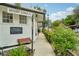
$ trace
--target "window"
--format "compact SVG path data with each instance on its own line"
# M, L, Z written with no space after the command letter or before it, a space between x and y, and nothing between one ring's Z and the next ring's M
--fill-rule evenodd
M13 14L5 12L3 12L3 22L6 23L12 23L13 21Z
M27 22L27 16L21 15L20 14L19 19L21 24L26 24Z

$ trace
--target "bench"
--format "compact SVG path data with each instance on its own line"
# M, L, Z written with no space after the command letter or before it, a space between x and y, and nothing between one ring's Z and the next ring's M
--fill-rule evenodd
M29 38L19 38L21 39L17 39L18 44L22 44L31 43L33 41Z

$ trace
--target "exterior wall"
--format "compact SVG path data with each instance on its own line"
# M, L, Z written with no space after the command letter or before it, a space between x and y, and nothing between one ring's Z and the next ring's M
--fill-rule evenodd
M38 28L41 30L42 30L43 26L42 22L44 18L42 17L45 15L41 14L36 14L38 15L36 19L37 19L38 24Z
M37 14L37 22L39 22L43 21L43 14Z
M2 11L6 11L6 8L8 7L4 7L0 6L0 47L13 45L17 44L17 39L21 38L30 37L31 39L32 35L31 37L32 33L32 17L28 16L27 19L27 24L20 24L19 21L19 15L17 14L13 14L13 23L2 23ZM10 27L22 27L23 29L23 33L21 34L10 34ZM36 32L37 34L37 23L35 19L34 18L34 39L38 38L37 37L35 34Z
M33 27L34 31L34 35L33 33L34 37L34 39L33 37L34 41L37 39L38 33L38 27L37 22L35 18L35 15L34 18L34 29Z
M2 17L1 10L0 8L0 47L2 46L2 39L1 41L2 37L1 31L2 33L1 24L2 20L1 19L2 19L1 15Z

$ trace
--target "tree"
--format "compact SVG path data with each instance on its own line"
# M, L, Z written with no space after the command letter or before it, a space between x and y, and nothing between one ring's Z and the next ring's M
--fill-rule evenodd
M68 26L73 25L79 25L79 7L77 7L73 10L73 14L72 15L68 15L64 20L63 18L63 23Z
M47 20L49 19L45 20L44 19L43 24L45 24L45 27L49 26L50 28L51 26L51 20Z
M74 14L79 15L79 6L78 6L73 10Z
M42 11L40 10L44 10L42 8L38 6L34 6L34 9Z
M68 26L70 25L74 25L75 24L75 20L73 19L75 19L74 15L68 15L64 20L63 18L63 23Z
M15 4L18 8L21 7L21 3L15 3Z
M76 25L79 25L79 6L77 6L73 11L75 16L73 17L75 17L75 21Z
M62 23L61 20L57 20L52 23L51 24L52 29L53 27L57 27L58 26Z

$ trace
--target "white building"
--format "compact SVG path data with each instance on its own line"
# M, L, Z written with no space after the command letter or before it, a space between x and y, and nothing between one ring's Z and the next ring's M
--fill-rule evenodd
M44 12L36 10L23 8L21 7L22 8L18 8L14 5L7 4L5 3L1 3L0 6L0 49L2 47L16 45L17 43L17 39L21 38L25 38L30 37L32 40L32 20L33 18L34 26L33 28L34 32L34 41L37 37L38 33L38 27L43 25L44 24L40 23L41 24L40 26L38 22L43 21L45 14ZM38 16L36 16L37 13Z

